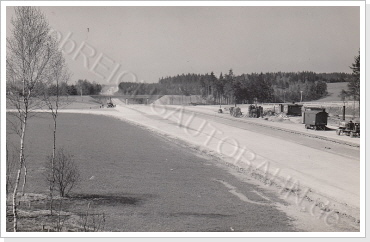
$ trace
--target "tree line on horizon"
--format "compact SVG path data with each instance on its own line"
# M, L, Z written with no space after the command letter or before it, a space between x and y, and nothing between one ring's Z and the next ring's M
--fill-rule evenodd
M187 96L192 95L200 95L205 99L212 103L253 103L254 101L263 102L299 102L301 98L301 90L303 101L311 101L327 96L327 83L344 82L351 83L352 74L344 73L325 73L303 72L278 72L256 73L237 75L230 69L228 73L216 77L214 73L198 74L191 73L165 77L160 78L157 83L120 82L117 95L183 95ZM75 84L61 83L58 88L61 95L99 95L105 85L80 79ZM49 85L48 92L51 96L57 90L55 85Z
M213 72L204 74L191 74L191 73L173 76L163 77L159 79L158 83L145 83L123 82L119 83L119 94L130 95L200 95L204 98L214 103L253 103L254 101L263 102L297 102L301 100L301 90L303 101L309 101L316 100L327 95L327 83L340 82L349 82L351 78L351 74L345 73L325 73L303 72L278 72L256 73L237 75L230 69L228 73L216 77Z
M34 95L37 96L37 95L41 95L45 92L49 94L48 95L52 96L56 96L57 94L61 96L74 95L99 95L102 90L102 88L105 86L95 82L91 82L85 79L85 80L80 79L74 84L68 84L68 82L64 82L58 83L58 85L55 83L48 84L48 85L44 83L37 83L37 89ZM21 89L19 89L19 93L21 94L22 93Z

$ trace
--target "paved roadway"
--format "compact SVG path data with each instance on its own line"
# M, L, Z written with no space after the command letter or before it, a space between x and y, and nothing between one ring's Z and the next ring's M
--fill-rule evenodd
M347 136L336 136L334 130L326 131L305 130L302 125L269 122L260 120L237 118L231 117L228 113L224 114L220 114L207 110L197 109L193 107L185 108L186 112L194 112L197 116L233 127L249 131L278 138L323 151L359 160L360 156L359 142L359 138L351 138ZM282 130L288 130L293 132L287 132ZM301 129L297 129L298 126Z

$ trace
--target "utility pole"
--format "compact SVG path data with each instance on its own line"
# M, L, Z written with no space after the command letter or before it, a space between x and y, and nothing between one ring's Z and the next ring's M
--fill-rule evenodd
M345 107L346 109L345 103L342 109L342 120L345 121Z
M284 95L284 104L285 102L285 93L286 91L285 90L283 91Z
M221 94L218 93L218 98L219 96L218 101L219 99L220 108L221 110L222 100Z

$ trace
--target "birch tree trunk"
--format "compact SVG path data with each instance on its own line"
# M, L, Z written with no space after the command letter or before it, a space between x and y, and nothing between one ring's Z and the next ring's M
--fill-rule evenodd
M12 204L13 214L13 229L15 233L17 230L17 212L18 206L17 202L18 188L20 181L22 172L21 172L24 165L24 142L26 130L27 120L27 114L26 112L22 121L21 128L20 148L19 162L19 166L18 169L15 183L14 187Z

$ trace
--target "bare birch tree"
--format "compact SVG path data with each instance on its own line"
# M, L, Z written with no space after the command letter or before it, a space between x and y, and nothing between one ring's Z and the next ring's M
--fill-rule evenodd
M68 80L70 75L67 68L64 57L60 51L59 53L55 55L52 61L52 70L51 75L52 79L51 84L54 88L50 89L47 88L44 93L44 100L49 110L53 120L53 141L52 154L49 160L50 164L48 165L49 169L47 175L46 180L49 186L50 213L52 216L53 210L53 194L55 186L56 179L55 174L55 166L56 146L56 142L57 120L59 107L65 102L61 102L60 97L66 94L61 92L63 91L60 87L62 83L66 83Z
M50 29L47 20L39 9L34 7L25 7L15 7L15 14L11 21L12 26L11 30L11 34L7 39L6 75L7 79L7 97L10 107L15 109L15 115L19 123L20 144L19 145L19 159L14 186L12 203L13 217L13 231L17 232L17 199L20 181L22 176L24 177L23 188L25 186L27 174L27 168L25 160L25 139L27 127L27 120L31 117L33 108L38 107L42 100L40 96L45 83L51 80L50 74L52 73L52 59L59 51L56 44L56 40L49 35Z

